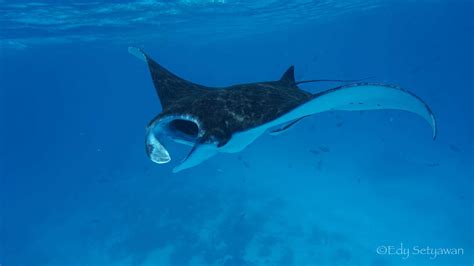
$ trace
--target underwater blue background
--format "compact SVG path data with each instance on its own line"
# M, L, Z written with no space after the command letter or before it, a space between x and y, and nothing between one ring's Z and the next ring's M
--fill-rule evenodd
M474 1L390 1L386 0L266 1L146 1L133 2L111 1L106 3L61 1L36 2L0 1L0 144L0 262L1 266L20 265L368 265L472 265L474 258L473 198L474 154L473 135ZM194 168L173 175L170 170L187 152L186 146L172 146L173 161L166 165L153 164L146 156L144 148L145 126L161 109L145 64L126 53L129 45L141 47L161 64L180 76L198 83L213 86L277 79L293 63L297 80L322 78L353 79L375 75L374 80L399 85L422 97L431 107L437 117L439 137L433 142L429 126L418 116L397 111L327 112L304 120L277 138L265 134L241 153L221 154ZM376 253L379 246L405 247L463 248L463 255L385 255ZM308 91L316 92L336 85L317 83L301 85Z

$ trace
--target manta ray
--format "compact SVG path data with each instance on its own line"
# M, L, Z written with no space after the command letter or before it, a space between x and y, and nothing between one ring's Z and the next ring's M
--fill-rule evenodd
M172 171L176 172L196 166L211 157L219 153L235 153L241 151L266 132L275 135L280 134L304 118L317 113L340 110L345 111L378 110L387 109L407 111L418 115L428 122L432 129L433 139L436 139L436 121L432 110L421 98L410 92L397 86L384 84L364 82L353 82L314 94L303 90L298 87L300 83L321 81L322 80L295 81L293 65L278 80L234 85L221 88L208 87L188 81L174 74L156 62L141 49L129 46L129 52L147 64L163 110L146 126L146 153L153 163L164 164L170 162L171 157L164 145L164 140L169 139L192 147L188 155Z

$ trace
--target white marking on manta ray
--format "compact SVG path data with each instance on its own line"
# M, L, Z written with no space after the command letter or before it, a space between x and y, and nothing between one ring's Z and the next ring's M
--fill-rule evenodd
M237 121L242 122L244 121L244 117L241 117L243 116L237 114L233 112L230 113Z
M278 134L283 132L300 119L307 116L323 112L336 110L345 111L378 110L386 109L407 111L419 115L429 123L433 131L433 138L436 138L436 121L429 107L417 96L403 89L393 86L381 84L361 83L356 83L328 90L314 96L314 98L279 117L266 123L248 130L234 133L224 146L218 147L217 142L200 143L198 140L205 134L198 119L191 115L172 115L163 117L151 123L147 128L147 153L152 161L160 164L169 162L171 158L167 150L161 143L163 137L170 137L176 142L192 146L192 150L184 160L173 169L175 173L195 166L218 153L235 153L241 151L265 132L274 127L286 124L282 129L270 132ZM177 119L190 121L196 124L198 128L198 135L191 138L183 139L169 127L170 123ZM138 48L130 47L128 52L147 63L147 56ZM235 117L239 121L244 118Z

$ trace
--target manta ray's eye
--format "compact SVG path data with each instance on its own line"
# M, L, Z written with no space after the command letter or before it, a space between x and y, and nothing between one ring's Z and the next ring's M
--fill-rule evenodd
M196 137L198 136L199 130L198 126L195 122L181 119L175 119L169 123L169 127L170 129L178 131L185 134L189 136Z

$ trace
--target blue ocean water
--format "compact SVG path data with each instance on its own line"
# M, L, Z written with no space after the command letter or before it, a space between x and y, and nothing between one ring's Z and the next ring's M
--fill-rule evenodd
M1 104L0 157L0 265L361 265L366 266L411 265L472 265L474 261L473 181L474 173L474 75L474 2L469 0L397 1L382 0L262 1L234 0L153 0L97 2L51 1L2 1L0 5L0 93ZM433 142L429 126L416 115L396 111L328 112L305 119L280 136L262 136L240 153L219 155L193 168L175 174L171 171L179 159L165 165L154 164L147 158L144 147L145 126L161 109L146 66L126 52L129 45L141 47L161 64L186 79L212 87L276 79L291 65L295 65L297 79L352 79L374 76L376 81L399 85L417 94L430 105L437 118L439 135ZM336 86L329 83L302 84L307 91L317 92ZM172 152L184 156L190 149L176 145Z

